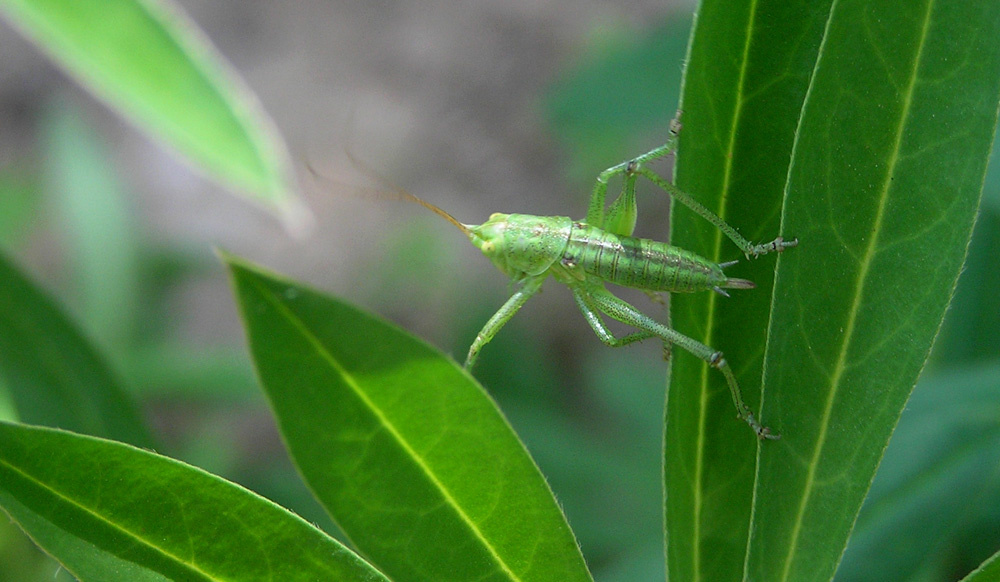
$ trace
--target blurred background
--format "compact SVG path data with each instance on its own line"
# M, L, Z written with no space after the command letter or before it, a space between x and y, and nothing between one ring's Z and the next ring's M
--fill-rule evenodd
M315 226L306 236L291 237L273 217L216 187L87 94L1 19L0 25L0 248L65 306L129 386L168 449L160 451L233 480L335 531L293 471L253 374L226 276L212 249L225 248L393 320L461 361L474 335L510 293L509 282L456 231L418 206L366 197L361 186L372 183L349 159L348 151L387 178L472 224L497 211L582 216L597 172L663 143L677 100L694 2L634 1L614 4L592 0L490 2L330 0L283 3L243 0L179 1L255 92L292 151ZM595 338L565 290L551 283L485 348L475 374L492 393L550 481L599 581L663 579L661 444L665 365L655 344L610 351ZM906 448L921 450L928 439L996 439L1000 341L1000 176L992 172L965 273L912 408L925 411ZM971 483L975 490L936 486L902 501L892 475L875 480L891 501L859 519L859 547L849 549L839 580L874 580L870 561L909 524L941 533L910 573L951 580L1000 536L1000 461L994 447L980 447L979 456L885 460L899 479L923 472ZM8 523L0 524L0 581L52 580L58 568ZM641 191L639 235L667 239L667 196ZM975 410L993 414L983 433L962 429L975 396ZM974 501L963 513L946 512L943 495ZM307 162L333 182L319 181L303 171ZM663 307L631 295L650 314ZM955 473L962 462L980 473Z

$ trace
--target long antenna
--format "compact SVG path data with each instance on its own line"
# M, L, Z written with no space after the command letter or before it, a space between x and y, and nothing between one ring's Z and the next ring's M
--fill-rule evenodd
M347 151L347 156L357 168L374 180L389 188L389 192L376 188L365 188L379 197L388 197L398 200L413 202L431 211L445 219L471 238L473 234L467 226L460 222L449 213L437 206L418 197L393 183L354 157L351 153ZM306 162L306 167L315 178L330 183L337 183L336 181L319 173L310 163Z

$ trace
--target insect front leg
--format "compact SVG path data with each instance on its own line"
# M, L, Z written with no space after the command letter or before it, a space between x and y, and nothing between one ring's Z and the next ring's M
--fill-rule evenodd
M676 118L671 124L670 136L665 144L637 157L609 168L600 173L593 189L588 209L587 223L618 235L631 236L634 230L637 216L637 206L635 198L635 184L637 177L637 171L645 162L664 157L675 151L680 123ZM606 212L605 207L606 197L609 179L617 175L623 175L623 187L620 195Z
M660 323L641 312L633 306L604 289L602 285L589 282L582 291L587 294L585 304L592 305L607 316L660 338L664 341L677 345L719 370L724 375L739 417L749 424L760 439L778 439L779 435L771 433L770 429L760 424L744 401L734 373L721 352L715 350Z
M501 328L505 325L530 297L537 293L548 274L544 274L526 279L524 283L487 322L483 328L478 334L470 348L464 365L465 369L471 369L477 358L482 347L492 339Z
M758 244L753 244L737 232L734 228L708 209L671 183L649 169L640 167L634 171L644 176L665 191L672 197L707 220L718 228L743 251L747 257L754 257L772 252L781 252L786 248L793 247L798 244L797 238L787 242L780 236L770 242Z

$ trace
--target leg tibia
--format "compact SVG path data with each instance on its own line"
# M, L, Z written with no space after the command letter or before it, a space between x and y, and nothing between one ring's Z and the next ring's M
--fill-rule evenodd
M769 428L761 425L755 418L751 410L744 402L734 374L721 352L715 352L709 361L710 365L721 371L726 379L734 404L737 409L739 418L746 421L761 439L779 439L780 435L772 434Z
M638 310L633 306L615 296L598 284L590 284L584 289L574 294L586 294L577 302L591 305L601 312L614 319L660 338L664 341L677 345L720 371L725 378L739 417L748 423L760 438L777 439L778 435L772 434L769 428L763 426L759 423L743 400L742 395L734 374L725 359L723 354L656 321Z
M672 197L720 229L728 238L734 242L747 257L755 257L772 252L780 252L787 248L797 246L798 240L786 241L779 237L769 243L754 244L738 233L738 231L693 198L657 174L645 168L641 168L637 171L665 191Z
M575 300L579 309L598 337L604 344L610 347L621 347L647 338L655 337L655 334L645 331L630 334L617 339L603 322L599 315L591 304L589 298L584 290L580 289L574 289L573 292Z

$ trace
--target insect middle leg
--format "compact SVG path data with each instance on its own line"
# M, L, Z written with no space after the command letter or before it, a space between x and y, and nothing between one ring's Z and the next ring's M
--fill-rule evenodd
M727 383L739 417L749 424L760 439L778 439L779 435L771 433L770 429L760 424L744 401L734 373L721 352L715 350L666 326L649 317L630 304L607 291L601 284L592 282L583 282L574 287L573 291L582 312L597 334L607 345L618 346L649 337L658 337L666 343L675 344L703 360L723 374ZM593 308L616 320L639 329L639 333L617 339L613 338ZM609 335L613 341L608 341Z

